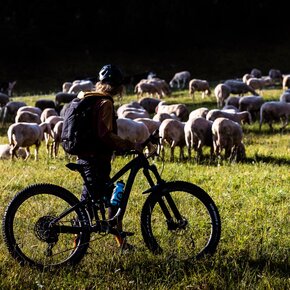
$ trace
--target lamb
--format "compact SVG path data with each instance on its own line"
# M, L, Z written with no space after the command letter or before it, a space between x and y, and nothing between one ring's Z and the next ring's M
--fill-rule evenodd
M246 123L251 124L252 118L251 120L251 115L248 111L236 112L236 113L228 111L216 109L213 109L209 111L206 117L207 120L209 120L213 121L218 118L221 117L227 118L240 124L244 124Z
M189 82L190 80L191 75L189 71L180 71L182 72L175 73L175 74L169 83L169 84L171 88L184 89Z
M185 145L185 140L184 129L185 123L178 120L170 119L165 119L161 124L159 128L159 134L161 138L160 143L161 145L159 149L159 153L161 153L163 159L165 155L164 147L166 143L169 144L170 148L170 161L173 162L174 160L174 150L177 145L180 149L179 159L180 161L184 160L184 154L183 150Z
M191 79L189 83L189 93L193 100L194 100L194 92L197 91L201 91L202 93L202 99L204 99L205 95L209 95L208 96L212 93L211 92L210 88L209 83L207 80L195 79Z
M260 96L244 96L240 98L239 103L239 110L242 111L246 111L250 112L253 121L257 120L259 116L260 108L261 106L264 102L263 98Z
M14 160L14 157L18 157L17 155L17 151L19 147L25 148L26 154L25 160L29 159L30 153L30 147L35 144L35 160L38 160L38 151L44 136L44 132L51 134L51 129L49 123L34 124L36 123L15 123L10 125L7 132L9 143L11 147L11 160Z
M202 108L198 108L190 112L189 116L189 120L192 119L199 117L207 118L206 117L206 116L209 111L209 109L205 107L200 107Z
M155 113L156 106L160 103L161 100L157 98L146 97L142 97L142 98L138 100L139 104L150 114L153 113Z
M1 93L0 94L0 106L2 107L6 105L9 101L9 96L7 94Z
M282 126L280 129L282 132L288 124L289 120L290 110L290 103L283 102L279 101L269 101L271 102L266 102L261 106L260 111L260 131L262 126L263 121L267 122L268 123L271 130L272 131L273 131L273 127L272 125L273 121L277 121L281 120L282 124Z
M237 123L224 117L220 117L215 120L212 125L212 132L213 144L215 155L219 158L221 158L221 154L224 148L225 151L224 158L232 161L234 160L239 161L243 160L246 156L245 151L245 147L242 141L243 137L243 132L241 126Z
M11 148L9 144L1 144L0 147L0 160L4 160L11 159ZM23 148L19 148L17 151L17 155L22 158L24 159L26 157L26 153L24 149Z
M217 103L217 107L219 108L223 107L225 101L229 96L231 92L231 88L228 86L224 84L219 84L215 87L214 92L216 99Z
M73 82L72 86L69 88L68 93L72 93L77 94L81 91L91 91L95 90L95 87L91 80L82 80L81 81L77 81Z
M15 123L23 122L30 123L35 123L40 124L41 122L40 116L38 114L30 112L31 111L19 111L16 116L15 119Z
M184 127L185 139L186 145L188 149L188 158L191 159L191 149L194 148L194 149L197 153L197 160L200 160L203 156L202 149L204 145L209 146L210 148L210 152L211 158L213 155L213 144L211 127L213 122L209 121L202 117L198 117L196 118L190 119L186 122Z
M224 84L230 87L230 93L240 95L242 95L246 93L250 92L254 95L258 95L255 90L248 85L241 81L237 80L228 80L224 82Z
M189 111L186 105L184 104L176 104L168 105L164 101L160 102L156 108L156 113L166 113L171 114L171 113L175 114L180 121L187 121L189 115Z

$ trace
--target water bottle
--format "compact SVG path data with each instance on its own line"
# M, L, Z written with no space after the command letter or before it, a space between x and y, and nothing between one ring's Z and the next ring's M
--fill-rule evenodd
M125 183L121 180L117 182L114 190L110 201L112 206L119 206L123 195Z

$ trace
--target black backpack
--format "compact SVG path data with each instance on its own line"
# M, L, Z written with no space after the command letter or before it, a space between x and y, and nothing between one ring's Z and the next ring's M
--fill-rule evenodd
M76 98L71 102L69 106L66 110L64 115L63 126L61 137L61 143L64 150L68 153L72 155L79 155L89 153L95 151L98 145L97 144L99 140L95 131L96 126L93 122L93 109L95 109L94 105L97 101L97 99L108 99L112 100L112 98L105 96L101 96L95 93L90 93L90 95L82 99Z

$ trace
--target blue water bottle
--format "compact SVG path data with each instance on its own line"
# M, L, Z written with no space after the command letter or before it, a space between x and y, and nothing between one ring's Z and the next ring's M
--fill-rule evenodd
M119 206L123 195L125 183L121 180L117 182L114 190L110 201L112 206Z

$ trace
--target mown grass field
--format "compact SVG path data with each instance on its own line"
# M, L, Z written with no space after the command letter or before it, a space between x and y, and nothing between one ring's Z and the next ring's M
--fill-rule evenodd
M205 161L201 164L197 164L193 161L177 162L172 163L165 161L164 168L161 161L155 160L156 165L162 172L162 177L167 180L185 180L197 184L210 194L219 208L222 222L222 235L217 252L212 258L187 265L152 255L145 246L140 231L140 212L146 196L140 194L148 187L140 172L135 183L124 222L124 228L129 231L135 231L135 236L128 238L137 248L137 252L120 255L112 238L92 236L93 241L88 253L76 268L66 268L53 272L42 272L18 265L9 255L1 236L0 249L0 289L7 289L167 289L290 289L290 234L289 227L290 200L289 196L290 184L290 126L281 135L278 128L281 124L274 124L275 131L271 133L266 125L259 132L258 123L244 126L244 140L247 157L246 162L229 164L225 162L219 165ZM8 160L0 160L0 170L1 174L0 185L1 192L0 213L1 218L8 203L15 193L30 184L44 182L61 185L79 196L82 182L79 176L65 168L66 161L62 151L57 159L52 160L47 158L45 147L41 146L40 159L37 163L32 158L26 162L19 160L12 162ZM194 102L188 96L186 91L175 93L168 101L173 103L184 102L192 109L203 106L215 108L215 100L211 98L202 99L198 93ZM264 100L278 100L281 89L271 89L263 92ZM119 157L113 161L113 172L129 161L124 157ZM0 143L7 143L6 127L1 128ZM32 105L39 96L28 96L21 98ZM129 95L124 98L123 103L132 100L137 96ZM53 94L40 97L53 99Z

